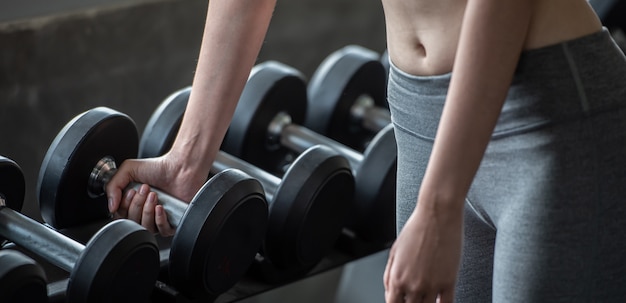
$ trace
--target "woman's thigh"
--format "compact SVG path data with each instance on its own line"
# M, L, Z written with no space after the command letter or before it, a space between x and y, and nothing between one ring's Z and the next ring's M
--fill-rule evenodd
M615 109L531 132L497 140L490 144L469 196L479 210L487 214L497 229L494 262L493 290L494 302L623 302L626 298L626 262L623 257L626 247L626 143L626 110Z

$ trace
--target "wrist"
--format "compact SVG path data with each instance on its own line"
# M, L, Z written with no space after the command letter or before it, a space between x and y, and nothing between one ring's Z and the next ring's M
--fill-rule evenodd
M213 160L215 156L215 152L211 152L210 146L202 146L186 143L174 144L168 153L164 155L163 159L167 162L167 166L180 177L186 179L190 178L194 180L201 180L205 181L208 176Z
M464 209L465 195L454 194L453 191L446 190L442 191L425 190L421 190L418 197L417 206L421 209L426 209L436 214L462 214Z

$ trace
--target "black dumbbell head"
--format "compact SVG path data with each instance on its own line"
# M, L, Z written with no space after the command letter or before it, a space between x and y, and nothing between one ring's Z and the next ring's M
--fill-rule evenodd
M271 144L268 139L268 129L272 121L278 113L285 112L290 116L293 123L300 124L304 122L306 111L306 82L303 75L299 71L275 61L268 61L257 65L253 68L242 94L221 149L234 156L255 164L268 171L275 171L283 162L289 151L279 145Z
M189 98L191 91L191 87L186 87L173 93L162 102L153 113L147 123L142 134L139 145L139 158L145 158L157 157L166 153L171 147L177 135Z
M354 181L349 163L335 151L325 146L317 145L308 149L297 158L284 175L271 204L269 226L264 249L267 257L279 268L304 268L314 265L324 257L335 243L345 223L346 212L350 207L353 198L354 188Z
M0 197L6 204L7 207L17 211L21 211L25 194L25 179L22 171L19 165L12 160L3 156L0 156Z
M91 172L98 162L105 156L110 156L119 164L126 159L136 157L139 138L135 124L128 116L108 108L99 107L80 114L66 124L53 141L46 153L40 169L37 186L37 190L42 216L47 223L56 228L67 228L97 221L109 217L106 195L94 195L88 191L88 184Z
M154 236L138 224L129 220L115 220L106 225L93 236L76 262L70 276L68 284L67 297L67 302L140 302L150 297L152 291L159 272L159 250Z
M227 290L239 281L253 261L267 229L268 209L263 190L259 182L238 170L226 170L210 178L192 200L179 225L172 241L169 270L170 278L179 290L196 297L219 294Z
M372 140L363 154L363 160L355 173L355 183L358 188L355 192L355 201L359 201L355 206L355 212L352 220L356 222L355 231L362 237L367 240L380 243L388 242L394 239L396 235L395 212L397 156L397 148L393 126L390 124L378 133ZM372 225L371 222L378 222Z
M19 165L12 160L2 156L0 156L0 199L4 200L5 206L17 211L21 211L23 204L25 193L25 179L22 171ZM0 244L6 240L1 238L0 238Z
M2 302L21 303L41 303L48 302L47 287L47 279L44 271L42 267L32 259L17 251L9 249L0 250L0 296Z
M363 143L372 137L371 133L354 124L351 115L351 109L361 95L370 96L375 106L386 107L386 72L379 55L375 52L356 45L349 45L334 52L325 59L314 73L308 85L308 107L304 126L316 132L343 143L358 150L362 150Z

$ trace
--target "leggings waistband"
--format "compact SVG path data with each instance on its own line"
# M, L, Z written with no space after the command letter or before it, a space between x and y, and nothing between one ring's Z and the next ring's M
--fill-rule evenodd
M626 99L626 60L623 53L615 43L607 29L565 42L523 52L521 56L505 102L494 133L494 138L539 127L556 122L575 118L624 106ZM428 139L434 138L452 73L430 76L415 76L402 71L390 62L389 91L388 95L393 121L396 125Z

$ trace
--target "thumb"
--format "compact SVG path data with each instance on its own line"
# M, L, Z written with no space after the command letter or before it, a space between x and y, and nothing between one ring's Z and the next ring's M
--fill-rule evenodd
M131 183L133 178L132 175L133 170L131 161L125 161L118 169L114 176L109 180L105 186L105 190L107 195L107 199L108 207L110 213L115 213L118 209L120 205L122 198L124 189Z

